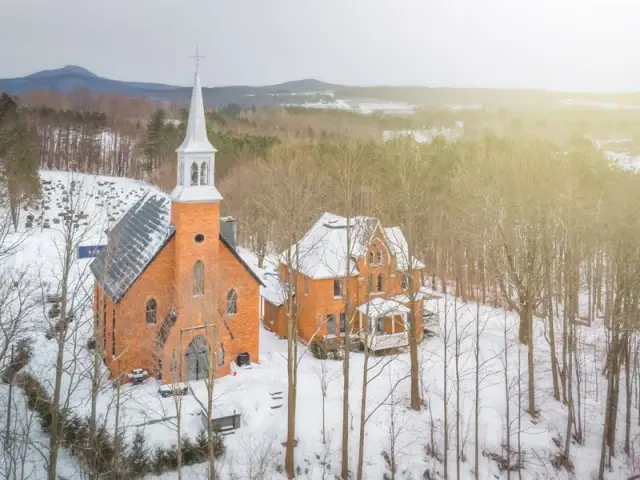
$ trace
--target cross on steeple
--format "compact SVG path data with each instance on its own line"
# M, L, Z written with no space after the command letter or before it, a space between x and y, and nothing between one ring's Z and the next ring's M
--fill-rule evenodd
M206 58L206 56L200 55L199 52L199 46L197 46L196 49L195 55L188 57L194 59L196 63L196 73L200 72L199 71L199 67L200 59L202 59Z

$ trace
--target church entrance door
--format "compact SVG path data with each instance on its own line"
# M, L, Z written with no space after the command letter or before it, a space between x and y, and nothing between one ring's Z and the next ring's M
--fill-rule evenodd
M200 380L208 377L209 368L209 350L205 336L196 336L190 343L187 349L186 355L187 373L187 380Z

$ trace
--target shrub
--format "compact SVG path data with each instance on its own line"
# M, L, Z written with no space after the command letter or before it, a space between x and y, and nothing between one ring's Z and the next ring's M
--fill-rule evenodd
M308 346L309 350L315 358L323 360L329 359L336 360L343 360L343 352L341 348L337 343L323 339L315 338Z
M22 374L17 381L17 385L24 390L28 408L35 411L40 418L42 428L46 431L50 427L52 420L51 412L52 404L48 393L44 387L39 382L36 378L29 374Z
M149 452L146 446L146 440L142 430L137 430L127 456L127 465L130 475L134 477L142 476L150 471L150 465Z
M14 352L12 363L7 366L2 375L2 381L6 383L11 382L17 373L28 364L32 356L33 350L30 340L26 339L22 339L17 342Z
M196 439L196 448L198 452L198 459L197 463L205 461L208 457L209 453L208 448L208 434L206 429L202 429L199 433ZM224 438L219 429L214 429L213 433L214 453L214 457L217 458L221 457L225 452Z

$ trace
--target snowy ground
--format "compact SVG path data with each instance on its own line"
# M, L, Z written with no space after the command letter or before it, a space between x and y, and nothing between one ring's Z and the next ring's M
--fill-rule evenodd
M594 141L595 146L603 151L606 158L610 161L616 163L625 170L629 170L635 172L640 172L640 156L630 154L628 148L628 144L632 142L632 139L626 138L613 138L615 139L599 140Z
M460 478L473 479L475 392L475 358L476 304L465 304L449 295L428 307L440 313L440 327L437 335L420 344L421 388L427 405L420 413L408 410L409 380L409 354L371 358L370 377L377 377L368 385L367 412L372 414L367 423L365 446L365 478L380 479L388 469L381 452L390 452L390 426L394 424L399 478L421 479L427 469L443 472L445 408L449 419L449 474L456 470L456 407L460 418L460 442L464 455ZM548 347L544 337L544 322L536 321L536 394L540 416L533 420L518 408L518 361L521 357L521 405L526 406L526 352L516 345L516 319L513 314L483 306L479 307L481 384L479 399L480 479L507 478L483 452L500 454L506 439L506 412L509 405L512 432L511 444L516 448L519 430L525 467L522 478L573 478L565 471L556 471L549 460L560 451L552 439L564 437L567 409L553 398ZM216 382L216 407L220 415L234 410L242 414L242 427L226 439L227 453L222 461L223 478L248 478L248 470L257 458L267 458L271 466L267 478L285 478L276 472L276 466L285 464L282 443L286 437L286 400L274 400L271 394L286 392L286 342L262 329L259 363ZM342 362L326 361L329 386L326 401L326 444L322 440L322 397L320 387L321 361L315 359L302 346L299 372L296 463L302 473L300 478L333 478L339 472L342 404ZM597 470L604 411L604 379L600 374L604 353L604 329L580 327L579 336L586 346L580 359L585 446L573 444L574 479L590 479ZM138 428L143 430L151 446L175 444L175 404L172 398L163 399L157 394L158 383L151 378L141 386L122 386L120 425L130 439ZM84 176L74 178L86 193L87 222L80 221L78 229L85 229L87 241L99 240L105 223L113 223L149 186L131 180ZM42 222L49 217L51 228L35 228L11 264L17 268L28 268L52 283L60 269L56 253L61 237L52 221L64 209L63 188L57 187L50 192ZM91 334L91 313L89 309L77 320L77 334L66 352L69 367L63 383L63 398L76 413L89 414L90 379L83 372L90 365L90 352L84 347ZM360 353L352 355L350 387L350 465L355 474L364 358ZM27 369L52 390L56 349L54 341L45 338L43 329L33 328L33 343L35 354ZM194 437L203 426L195 396L183 397L182 416L183 431ZM110 382L105 381L98 402L99 415L113 427L116 390ZM77 260L73 277L89 292L92 281L86 268L90 260ZM70 478L80 478L74 459L63 452L60 474ZM32 478L43 478L42 460L34 447L28 447ZM69 185L67 174L44 171L41 178L55 185ZM621 456L609 478L623 478L631 471L627 459ZM197 478L202 474L203 466L185 468L183 478ZM4 420L7 389L0 384L0 414ZM196 398L206 397L203 382L192 382ZM426 447L433 438L440 461L426 454ZM455 326L460 339L457 376L455 369ZM38 425L29 434L47 444ZM255 258L244 250L243 256L255 269ZM621 428L625 410L621 401L619 416ZM44 309L34 320L36 325L44 320ZM29 213L38 218L38 211L23 212L24 221ZM505 347L508 370L505 387ZM16 406L25 409L17 394ZM177 478L176 474L164 474L162 478ZM640 431L635 425L632 437ZM398 384L390 397L391 386Z

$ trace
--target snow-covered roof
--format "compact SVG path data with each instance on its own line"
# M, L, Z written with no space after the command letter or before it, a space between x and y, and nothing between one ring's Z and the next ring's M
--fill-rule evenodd
M208 139L206 125L204 105L200 79L196 71L194 79L187 127L185 139L176 152L189 153L215 153L216 149L211 144Z
M263 272L261 279L263 283L263 287L261 287L261 296L270 303L276 306L279 306L285 303L286 295L284 286L280 280L277 273L273 272Z
M296 269L296 246L298 250L298 266L297 270L306 276L316 279L332 278L345 275L347 268L347 258L350 259L349 275L358 275L357 258L362 257L366 251L372 234L378 222L376 218L360 216L351 218L350 225L352 231L350 249L347 248L347 218L329 213L324 213L314 224L298 244L291 248L292 267ZM286 251L280 255L280 261L286 264Z
M385 228L384 231L388 243L392 250L397 262L397 267L399 271L407 271L409 266L408 244L400 227L393 227ZM413 269L420 269L424 268L424 264L414 257L413 260Z
M148 192L129 209L115 226L108 234L108 241L105 250L95 258L90 267L96 279L113 302L119 302L138 277L166 243L174 232L175 228L170 222L170 200L166 195L160 192Z
M405 306L401 303L393 299L387 299L380 297L374 297L373 299L358 306L357 309L360 313L367 314L371 318L383 317L390 315L397 315L409 313L410 309Z
M400 294L393 297L392 298L396 301L403 304L409 303L412 299L408 294ZM416 292L413 296L414 301L415 300L421 300L424 298L424 294L421 292Z
M350 252L347 247L347 218L330 213L324 213L314 224L297 245L299 249L299 267L296 269L306 276L316 279L323 279L344 276L347 269L347 258L350 258L350 276L358 275L357 260L365 255L373 234L380 222L374 217L359 216L351 218L350 226L352 230ZM382 232L392 252L396 257L399 271L406 271L408 266L408 249L406 240L399 227L384 228ZM296 245L291 249L292 267L295 268L296 254ZM424 268L423 264L414 258L413 268ZM287 264L286 250L280 256L280 262Z

